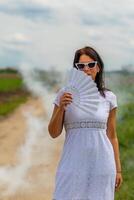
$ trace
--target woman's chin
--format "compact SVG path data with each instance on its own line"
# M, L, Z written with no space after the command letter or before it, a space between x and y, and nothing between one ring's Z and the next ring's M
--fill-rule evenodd
M85 72L86 75L91 76L93 80L94 80L91 74L89 74Z

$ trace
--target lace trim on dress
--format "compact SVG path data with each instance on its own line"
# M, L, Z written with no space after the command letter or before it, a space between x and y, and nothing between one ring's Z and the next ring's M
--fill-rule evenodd
M67 123L64 124L65 130L69 129L84 128L95 128L106 129L106 122L96 121L81 121L77 122Z

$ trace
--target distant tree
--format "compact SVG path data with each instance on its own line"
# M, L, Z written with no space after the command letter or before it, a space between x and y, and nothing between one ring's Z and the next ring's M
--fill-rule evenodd
M130 64L126 64L128 65L124 65L121 67L122 71L122 72L130 74L128 73L130 73L134 72L134 65Z
M4 67L6 68L1 68L0 71L0 73L8 73L17 74L18 72L19 71L15 68L11 67Z

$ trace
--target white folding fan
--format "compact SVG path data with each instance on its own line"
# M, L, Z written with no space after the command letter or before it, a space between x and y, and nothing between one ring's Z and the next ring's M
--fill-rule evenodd
M99 92L95 82L93 80L91 76L85 74L85 72L77 70L78 69L72 68L70 72L69 77L67 83L64 88L64 91L72 93L73 102L69 105L67 106L71 106L71 104L78 107L87 113L94 114L98 107L99 101L100 103L99 96Z

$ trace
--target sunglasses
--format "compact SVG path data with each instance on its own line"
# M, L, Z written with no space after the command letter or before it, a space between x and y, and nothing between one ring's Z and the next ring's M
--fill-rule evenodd
M93 68L97 65L97 61L91 61L93 62L83 63L75 63L76 68L80 70L83 70L85 66L88 66L88 68Z

